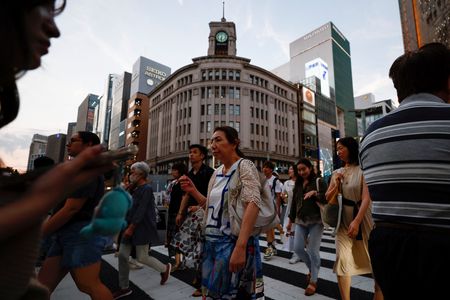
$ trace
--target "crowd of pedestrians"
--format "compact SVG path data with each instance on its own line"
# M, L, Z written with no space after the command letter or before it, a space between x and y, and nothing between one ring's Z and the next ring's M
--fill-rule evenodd
M146 162L135 162L130 169L128 190L134 201L126 216L127 226L118 238L119 290L112 293L100 280L101 254L109 239L98 234L90 238L80 237L80 230L90 222L104 192L104 173L114 168L112 160L97 160L103 149L99 145L99 139L94 133L79 131L71 137L66 148L72 159L42 172L40 177L32 182L24 181L21 186L2 186L0 193L0 299L48 299L65 275L70 273L78 288L93 299L119 299L132 293L129 284L129 260L133 247L138 262L160 273L162 286L168 281L172 271L188 268L195 270L193 296L205 299L264 299L263 272L259 242L261 233L266 235L267 245L263 258L269 260L277 255L275 229L279 231L285 249L293 253L290 263L304 262L309 270L305 284L305 296L314 295L320 287L320 244L324 228L320 207L332 198L338 189L342 195L342 220L335 237L336 255L333 270L337 277L341 299L350 299L351 276L371 273L374 277L374 299L426 298L430 294L447 295L445 274L450 268L448 256L450 249L450 152L450 50L442 44L431 43L413 52L405 53L394 62L389 73L397 90L400 107L371 125L362 140L360 150L358 141L349 136L337 140L337 153L343 165L333 172L329 185L317 175L310 159L302 158L289 169L289 179L283 184L275 171L275 164L269 160L263 164L262 175L241 151L238 133L234 128L226 126L216 128L211 136L210 145L211 154L221 163L215 170L207 165L208 148L197 144L190 146L189 159L192 169L188 172L185 164L173 164L166 239L169 255L175 262L164 264L150 255L149 248L158 239L156 206L153 191L148 181L150 169ZM40 57L48 52L36 40L47 41L60 35L53 18L64 9L65 1L19 1L5 0L0 3L0 39L5 42L0 54L0 127L13 121L18 113L19 101L16 84L17 74L40 67ZM45 258L35 279L34 268L43 238L46 245ZM263 218L268 208L272 210L270 222Z

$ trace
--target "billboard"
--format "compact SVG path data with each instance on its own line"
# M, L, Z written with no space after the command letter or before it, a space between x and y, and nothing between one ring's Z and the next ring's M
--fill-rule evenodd
M133 72L131 82L131 89L130 94L132 95L138 92L143 94L147 94L151 92L156 86L167 78L171 73L171 69L166 66L141 56L133 65Z
M302 96L303 102L307 103L312 106L315 106L315 96L314 92L309 89L305 87L302 87L302 92L303 98Z
M313 76L314 76L320 79L321 85L321 94L326 96L326 97L330 98L330 90L329 77L328 66L325 61L324 62L321 58L317 58L315 59L310 61L305 64L305 77L307 78Z

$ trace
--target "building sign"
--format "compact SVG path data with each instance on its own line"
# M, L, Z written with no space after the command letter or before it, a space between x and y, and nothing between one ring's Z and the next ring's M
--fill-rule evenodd
M321 85L321 94L329 98L330 96L330 92L329 75L328 66L325 61L324 62L321 58L317 58L311 61L310 61L305 64L305 76L306 78L314 76L320 79Z
M171 73L171 69L166 66L141 56L135 63L133 66L133 73L132 78L131 89L130 94L132 95L138 92L145 94L147 94L153 90L156 86L167 78Z
M302 87L303 100L306 104L307 103L312 106L315 106L315 95L313 91L305 87Z

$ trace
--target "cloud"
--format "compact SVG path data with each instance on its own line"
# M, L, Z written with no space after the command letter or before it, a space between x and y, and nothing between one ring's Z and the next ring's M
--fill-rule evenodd
M0 144L0 157L6 165L17 169L22 172L22 171L26 171L28 159L29 149L31 137L28 133L0 133L0 140L2 141Z
M376 96L376 100L383 100L390 99L396 102L397 100L396 93L391 80L387 76L375 73L371 75L363 76L361 77L367 78L364 83L360 83L358 87L355 86L355 91L354 95L357 96L368 93L372 93Z
M182 6L184 5L184 0L178 0L179 5Z
M267 40L270 40L276 43L281 50L286 59L289 59L289 47L290 39L289 39L281 34L276 32L272 24L268 18L265 18L264 23L263 30L257 35L257 39L259 39L259 45L262 46L266 43Z

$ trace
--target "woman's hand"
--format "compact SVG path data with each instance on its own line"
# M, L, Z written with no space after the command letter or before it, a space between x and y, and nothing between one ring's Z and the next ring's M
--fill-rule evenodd
M229 271L234 273L238 272L244 268L246 260L246 248L241 246L236 245L232 253L229 264Z
M188 176L184 175L182 176L181 176L179 180L182 190L187 193L191 194L195 192L197 190L194 184L190 178Z
M313 190L308 192L305 194L304 193L304 198L305 200L312 197L317 196L317 191Z
M176 218L175 222L177 226L181 226L183 224L184 220L184 215L180 213L178 213L176 217Z
M354 219L350 224L348 228L348 230L347 234L350 238L355 239L358 234L359 230L359 227L361 222L356 219Z
M290 219L289 219L288 223L286 227L287 234L288 232L289 234L289 236L292 229L292 223Z

